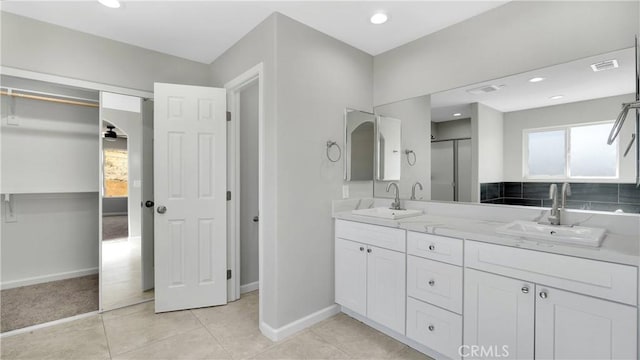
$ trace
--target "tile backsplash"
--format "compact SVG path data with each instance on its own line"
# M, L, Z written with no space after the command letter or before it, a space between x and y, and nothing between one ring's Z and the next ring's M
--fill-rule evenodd
M633 184L597 183L570 183L572 195L567 197L567 208L604 211L612 211L621 210L627 213L640 213L640 189ZM486 203L546 207L551 207L552 202L549 198L549 187L551 183L529 182L500 182L496 183L481 183L481 202ZM559 192L563 183L557 183Z

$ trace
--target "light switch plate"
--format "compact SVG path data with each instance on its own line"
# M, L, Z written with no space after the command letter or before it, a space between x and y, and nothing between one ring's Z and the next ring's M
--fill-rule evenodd
M345 199L349 198L349 185L347 184L343 184L342 189L342 195L343 199Z

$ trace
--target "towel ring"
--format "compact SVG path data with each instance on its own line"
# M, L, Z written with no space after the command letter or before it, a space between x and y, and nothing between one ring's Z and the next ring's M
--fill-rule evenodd
M412 150L405 150L405 153L407 157L407 161L410 166L414 166L417 160L417 157L414 151ZM413 161L411 161L411 154L413 154Z
M341 159L342 153L341 147L337 144L337 142L330 140L326 142L326 155L330 162L337 162ZM338 157L335 159L331 158L330 154L330 150L333 146L337 147L339 154L338 152Z

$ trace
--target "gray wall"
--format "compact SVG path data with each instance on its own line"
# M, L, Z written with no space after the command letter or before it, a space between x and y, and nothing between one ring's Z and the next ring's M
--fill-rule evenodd
M278 314L276 326L279 327L334 304L334 245L331 212L331 200L340 198L343 181L343 162L332 163L325 156L326 141L330 139L343 139L343 112L346 107L370 111L372 107L372 81L373 61L372 56L279 14L277 26L277 64L278 68L277 89L278 143L277 158L278 176L277 219L278 233L277 250Z
M462 138L471 138L471 120L468 118L465 119L453 120L441 122L432 122L431 128L432 130L432 135L434 135L436 140L444 140Z
M263 308L263 321L273 328L277 328L334 304L333 261L333 231L331 215L331 200L340 198L343 173L343 162L331 163L325 156L325 142L330 139L343 139L343 112L346 107L372 111L372 57L332 38L279 14L274 14L259 25L213 63L211 69L213 86L221 86L260 62L264 63L264 122L265 151L261 153L264 170L264 182L263 205L266 212L261 215L261 224L264 228L263 247L264 258L261 297Z
M509 75L632 46L634 36L640 27L638 1L514 1L478 16L374 57L374 104L379 105Z
M129 237L141 236L141 208L140 204L142 199L141 189L142 173L142 122L141 113L130 112L121 110L102 108L102 119L109 122L127 134L128 156L128 205Z
M410 99L376 107L375 112L380 115L392 117L401 120L402 137L401 162L401 175L399 183L400 198L409 199L413 184L418 180L423 186L423 190L416 189L416 198L431 199L431 180L430 176L431 158L431 149L430 145L431 125L430 96L422 96ZM394 197L393 193L386 193L387 182L376 181L374 191L375 197ZM410 166L404 153L406 149L414 150L416 157L416 165Z
M504 164L504 179L495 181L508 181L519 182L523 181L523 130L529 128L540 128L561 125L580 124L613 120L619 111L621 103L634 101L634 94L629 94L592 100L533 109L504 113L504 134L503 138L504 148L503 154ZM618 143L618 152L620 156L620 178L612 181L618 183L633 183L635 178L635 169L633 152L634 148L626 159L622 155L630 141L632 135L635 131L635 125L632 116L629 116L620 133ZM601 183L606 181L600 180L592 180ZM580 182L590 182L587 178Z
M208 85L208 77L209 65L191 61L92 35L8 13L1 11L1 64L5 66L49 74L142 90L153 91L153 82L165 82L198 85Z
M21 285L27 285L22 282L31 280L35 283L52 280L52 277L58 276L62 278L97 273L98 263L98 193L66 193L62 194L28 194L14 195L16 222L5 222L6 207L2 205L1 248L1 281L3 287L12 282L16 282Z
M262 308L261 319L271 326L276 328L277 310L277 280L276 275L277 225L276 221L277 209L278 172L277 167L277 134L278 124L276 114L276 84L277 80L276 65L276 31L277 13L266 19L212 63L210 73L212 86L223 87L225 83L229 82L257 64L263 63L264 87L263 111L264 121L264 150L261 154L260 160L263 165L263 207L266 211L261 216L261 224L264 234L262 241L264 259L260 293Z
M253 217L258 215L258 201L259 179L258 168L259 164L258 139L258 105L259 97L258 84L256 83L242 91L240 95L240 112L239 116L240 138L240 219L240 267L240 285L250 284L259 281L259 267L258 223L253 222Z

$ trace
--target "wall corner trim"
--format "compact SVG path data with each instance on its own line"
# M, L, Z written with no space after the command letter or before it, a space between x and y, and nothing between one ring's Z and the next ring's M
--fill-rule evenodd
M341 308L338 304L334 304L330 306L294 321L277 329L275 329L264 322L261 322L259 327L263 335L275 342L285 339L307 328L340 312Z

